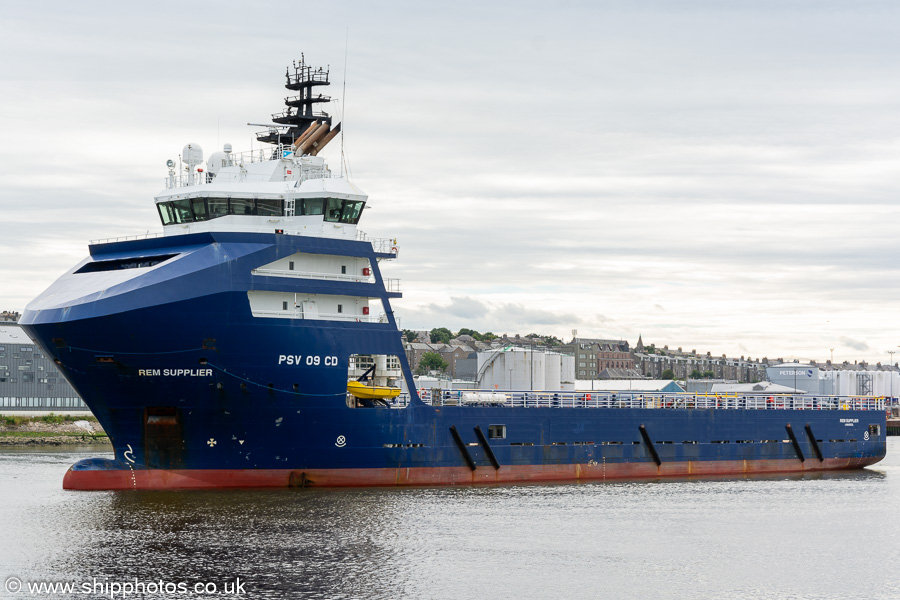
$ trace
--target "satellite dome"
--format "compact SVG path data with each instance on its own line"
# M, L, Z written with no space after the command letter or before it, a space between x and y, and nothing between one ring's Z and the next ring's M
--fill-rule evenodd
M197 144L188 143L190 144L185 145L182 152L182 161L191 167L193 167L203 162L203 152L201 147Z
M217 174L221 168L223 168L229 165L229 156L224 152L214 152L209 158L207 162L207 171L212 174Z

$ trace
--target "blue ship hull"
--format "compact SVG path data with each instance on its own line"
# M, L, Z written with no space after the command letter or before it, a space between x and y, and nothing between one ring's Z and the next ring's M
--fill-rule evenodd
M56 363L96 416L114 444L115 460L89 460L76 464L67 475L64 487L82 489L343 485L446 484L495 481L560 480L801 471L855 468L878 462L885 454L885 414L883 410L691 409L517 407L503 406L432 406L418 399L390 302L376 259L394 256L376 253L368 242L258 233L201 233L91 246L91 257L64 276L26 309L20 324ZM248 298L249 291L345 295L380 299L386 311L386 323L254 317ZM399 356L411 398L405 407L351 407L347 401L348 358L359 353ZM372 267L375 283L275 278L251 274L254 269L298 252L366 258ZM488 440L486 433L497 424L505 426L505 438ZM117 265L118 278L105 279L109 265ZM133 267L130 262L161 260L160 264Z

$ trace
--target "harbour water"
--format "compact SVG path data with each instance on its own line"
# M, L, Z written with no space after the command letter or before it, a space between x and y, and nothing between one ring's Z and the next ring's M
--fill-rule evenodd
M884 462L862 471L812 475L552 485L397 489L146 492L71 492L60 489L66 467L82 457L108 455L108 448L0 450L0 598L81 598L90 597L193 598L211 596L257 598L766 598L900 598L900 437L888 439L888 455ZM88 595L62 591L40 594L29 592L29 585L69 582Z

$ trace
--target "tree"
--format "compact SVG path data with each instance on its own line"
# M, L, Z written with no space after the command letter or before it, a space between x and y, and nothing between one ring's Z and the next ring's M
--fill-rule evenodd
M448 343L452 337L452 333L449 329L441 327L442 328L438 328L432 329L429 333L431 343Z
M425 352L422 356L416 370L418 374L423 374L429 371L438 370L442 372L446 370L448 364L438 352Z
M487 342L497 338L497 336L491 332L487 332L483 334L480 333L476 330L468 328L462 328L458 331L457 336L468 335L472 337L478 341Z
M671 369L665 369L662 373L661 378L667 380L674 380L675 376L674 371Z
M476 340L481 341L482 337L480 333L475 330L467 328L462 328L458 331L457 336L468 335L472 337Z
M403 329L402 333L407 342L411 343L416 340L418 336L417 332L407 329Z

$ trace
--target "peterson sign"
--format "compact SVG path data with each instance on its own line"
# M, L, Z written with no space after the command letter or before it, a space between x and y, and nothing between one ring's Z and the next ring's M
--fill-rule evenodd
M810 369L806 370L780 370L779 373L780 376L806 376L811 377L813 374L813 370Z

